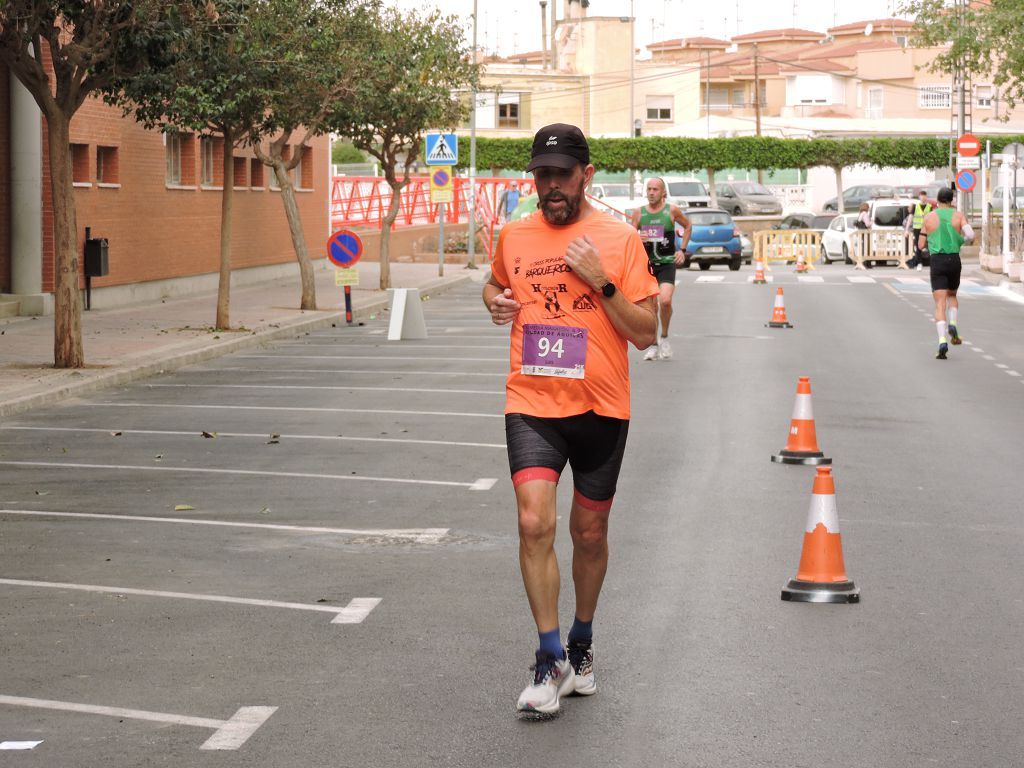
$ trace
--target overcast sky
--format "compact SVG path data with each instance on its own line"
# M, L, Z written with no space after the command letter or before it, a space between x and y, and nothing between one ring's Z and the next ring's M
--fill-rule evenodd
M723 0L716 2L705 0L634 0L637 21L636 42L640 49L652 41L695 36L726 37L760 30L795 26L820 31L834 25L892 16L900 0ZM503 55L540 49L540 13L538 0L478 0L478 44L488 52L496 51ZM385 0L388 4L407 9L437 7L447 13L464 17L468 33L471 29L473 0ZM630 0L591 0L589 14L603 16L629 16ZM563 0L550 0L558 3L560 18Z

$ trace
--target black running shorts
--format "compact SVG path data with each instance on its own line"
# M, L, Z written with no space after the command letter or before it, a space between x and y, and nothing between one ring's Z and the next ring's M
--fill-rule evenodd
M650 270L660 284L666 283L674 285L676 280L677 267L674 263L670 264L652 264L650 266Z
M608 510L615 493L630 422L589 412L562 418L543 418L515 413L505 415L507 446L510 468L514 485L534 479L557 481L567 462L572 468L577 501L587 508Z
M955 292L960 286L962 266L960 256L957 254L931 253L930 273L931 287L932 291L946 290Z

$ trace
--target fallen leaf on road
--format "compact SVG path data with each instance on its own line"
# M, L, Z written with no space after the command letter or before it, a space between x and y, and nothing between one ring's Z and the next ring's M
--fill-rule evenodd
M206 438L210 438L212 439L217 437L217 433L216 432L212 432L202 431L201 433L202 437Z
M275 433L270 435L270 439L267 442L267 444L280 444L280 435Z
M117 437L122 436L123 433L120 431L113 431L115 432L110 432L111 436Z
M154 456L155 461L156 460L160 460L163 458L163 454L158 454Z
M36 495L43 496L47 495L51 492L46 491L42 491L36 490L35 493Z
M179 504L174 506L174 511L190 511L196 509L192 505L184 504Z

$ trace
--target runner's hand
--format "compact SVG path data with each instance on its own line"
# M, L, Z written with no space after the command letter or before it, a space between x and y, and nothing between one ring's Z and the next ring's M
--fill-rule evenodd
M592 288L596 290L604 286L608 279L602 268L599 254L592 239L585 235L572 241L567 248L564 258L566 264L586 283Z
M681 267L684 262L684 255L683 251L676 251L675 255L674 262L677 267Z
M514 299L512 289L506 288L502 293L497 295L492 299L488 308L492 316L492 322L497 325L505 325L512 321L521 309L521 304Z

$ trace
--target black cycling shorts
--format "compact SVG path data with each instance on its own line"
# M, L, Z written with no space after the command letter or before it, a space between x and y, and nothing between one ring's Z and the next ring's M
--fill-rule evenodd
M674 263L666 264L657 264L649 263L650 270L659 284L666 283L674 285L676 280L677 267Z
M625 448L629 421L605 416L589 411L583 414L560 418L543 418L517 413L505 414L506 435L510 469L515 486L532 479L544 479L557 482L567 462L572 467L576 501L582 506L599 511L609 510L614 496Z
M931 291L946 290L955 292L960 286L962 266L960 256L957 254L931 253L930 271Z

